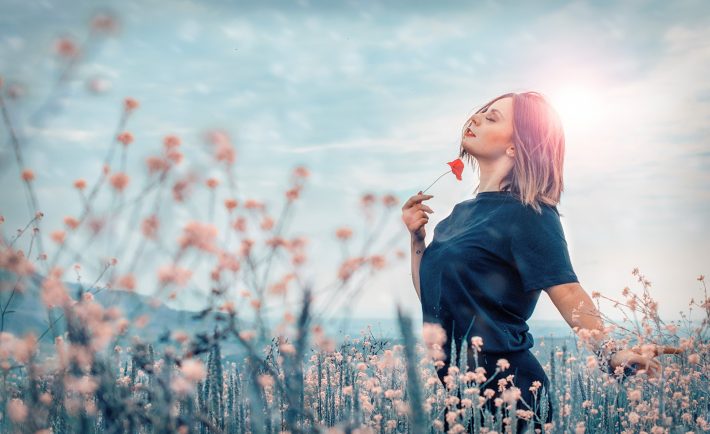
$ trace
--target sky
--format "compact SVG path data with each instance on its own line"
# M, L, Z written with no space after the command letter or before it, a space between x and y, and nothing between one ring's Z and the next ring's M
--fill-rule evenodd
M370 278L356 297L349 290L338 294L336 303L321 307L334 317L394 317L398 305L419 320L422 311L411 281L409 235L400 218L402 203L448 170L446 163L457 157L462 123L485 102L503 93L537 91L546 96L560 114L565 132L564 190L559 207L573 265L583 288L620 300L624 286L640 294L644 288L631 273L636 266L647 279L663 320L675 320L704 294L698 277L710 272L710 173L706 168L710 160L710 25L710 4L704 1L542 2L477 1L461 2L361 1L230 2L216 1L124 1L120 2L0 0L0 68L8 110L19 134L27 167L33 169L48 255L57 249L46 234L62 228L63 217L81 212L81 202L71 184L78 178L95 181L113 136L126 96L141 103L125 127L135 135L125 163L132 178L126 196L135 197L145 177L144 158L159 151L164 135L178 134L188 167L221 180L218 199L229 197L224 174L205 151L203 132L218 128L229 133L237 152L235 168L239 199L253 198L265 201L272 216L279 216L292 168L305 165L311 173L288 225L290 234L309 238L308 272L324 287L333 277L344 252L333 234L344 225L355 231L348 252L359 252L379 218L367 219L358 206L363 193L394 194L400 203L385 216L380 246L391 239L407 256L396 262L391 250L389 268ZM116 13L121 31L94 44L48 111L33 117L51 92L61 66L52 49L58 37L85 40L89 19L98 7ZM7 239L31 218L5 123L0 130L0 214L6 219L1 229ZM427 243L431 241L434 226L449 214L456 203L472 198L478 175L467 165L461 182L449 173L430 188L432 214L427 227ZM100 261L122 240L130 254L132 232L116 226L114 236L86 247L83 281L97 279ZM160 217L165 226L179 228L191 219L208 220L209 195L203 187L183 206L173 206ZM145 259L138 292L149 292L155 285L155 270L166 258L152 251ZM194 310L204 305L209 285L204 280L172 304ZM562 319L552 302L543 294L531 319ZM601 303L603 314L618 320L624 316L609 303ZM20 98L8 98L9 88L20 89ZM226 222L216 218L221 240ZM99 83L99 92L88 91L88 83ZM107 194L98 200L108 206L113 199Z

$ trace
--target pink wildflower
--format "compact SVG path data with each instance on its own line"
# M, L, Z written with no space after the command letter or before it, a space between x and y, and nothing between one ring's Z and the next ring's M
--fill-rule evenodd
M52 240L59 244L63 243L65 239L65 232L61 230L58 230L53 232L52 231L51 236Z
M511 387L503 392L503 398L505 402L511 404L517 402L521 397L521 392L519 388L515 387Z
M258 376L258 383L264 388L272 387L275 383L274 378L270 375L266 374L262 374Z
M475 336L471 338L471 342L472 346L476 348L476 351L481 351L481 348L483 344L483 339L479 336Z
M248 239L243 239L241 245L240 250L240 254L243 256L247 256L250 254L252 246L253 246L254 242L253 240L246 238Z
M230 138L226 132L222 131L213 131L208 134L208 140L214 147L214 153L217 161L223 161L229 164L235 163L235 151L231 142Z
M232 222L232 228L233 228L237 231L241 232L245 232L247 223L246 218L245 218L241 216Z
M540 381L536 380L532 382L532 384L529 389L532 392L536 392L542 385L542 383Z
M22 250L14 250L10 247L4 247L0 247L0 267L21 276L26 276L30 275L34 272L35 268L32 262L26 259Z
M151 215L143 220L141 227L144 236L149 239L155 239L159 226L159 221L156 215Z
M338 276L341 280L345 281L349 279L355 271L357 271L364 262L364 259L360 257L356 257L348 259L342 263L340 267L338 272Z
M344 241L352 237L353 232L350 228L344 227L343 227L336 230L336 237Z
M438 360L442 360L445 358L445 354L442 349L442 347L445 343L447 338L446 332L440 324L435 323L423 322L423 341L427 348L430 357Z
M253 339L256 335L255 331L249 330L244 330L239 332L239 336L242 340L249 341Z
M82 179L76 179L78 180L74 181L74 187L78 189L79 190L83 190L86 186L86 181Z
M181 371L185 378L191 381L195 382L204 380L206 378L207 372L204 365L201 360L195 359L187 359L182 362L181 367Z
M370 257L370 262L373 268L376 269L382 269L385 267L386 263L385 257L381 255L374 255Z
M277 282L270 286L269 289L269 293L276 295L284 295L287 293L288 287L288 282L287 280L283 280L278 282Z
M118 191L122 192L128 184L130 179L125 173L121 172L115 172L110 178L110 182L113 188Z
M395 196L391 194L388 194L383 197L383 203L385 207L390 208L396 206L399 202L399 201L396 196Z
M285 194L288 201L293 201L299 198L300 191L300 187L298 186L287 190Z
M30 182L34 180L35 178L34 172L32 170L28 169L24 169L21 175L23 180L27 182Z
M180 146L181 142L180 138L178 136L172 135L166 135L163 140L163 144L166 150L173 149L179 146Z
M214 252L216 248L215 243L214 245L217 235L217 229L214 225L195 221L191 221L183 228L183 235L179 241L180 247L184 249L192 247L208 252Z
M33 332L30 332L21 339L16 339L14 345L13 351L15 360L20 363L27 364L35 352L37 348L37 340Z
M158 173L164 172L170 168L170 163L165 159L161 157L154 156L150 156L146 158L146 163L148 170L149 174Z
M55 43L55 52L62 57L71 58L77 56L79 52L78 48L73 40L67 37L63 37L58 39Z
M219 183L219 181L215 178L209 178L206 180L206 184L208 188L213 189L217 187Z
M77 228L79 224L79 220L73 217L69 216L68 216L64 218L64 221L65 225L71 229L75 229Z
M139 105L138 101L133 98L129 97L128 97L124 99L124 109L126 112L130 112L136 109Z
M185 177L176 181L173 187L173 195L174 199L178 202L183 202L187 196L189 186L194 182L194 175L189 175Z
M126 146L132 143L134 139L132 134L129 132L122 132L117 136L117 140L123 144L125 146Z
M294 172L293 172L296 177L302 178L306 178L309 176L309 172L307 168L303 166L299 166L294 169Z
M365 193L361 198L361 205L365 207L368 207L375 203L375 198L374 194L370 193Z
M183 155L182 153L174 149L169 149L171 150L166 151L166 158L175 164L179 164L182 161Z
M184 286L188 282L192 275L192 273L190 270L171 265L159 267L158 274L158 279L161 284L168 284L173 283L178 286Z
M13 423L20 423L24 422L28 415L28 409L21 399L13 398L8 402L7 407L8 415Z
M220 269L226 269L235 272L239 271L240 267L240 263L236 255L222 250L219 254L219 263L218 265Z
M99 32L106 34L110 34L115 33L118 29L118 21L112 14L104 12L100 12L93 17L91 21L91 28Z
M236 199L230 198L224 201L225 206L227 210L231 212L231 211L237 207L238 203L238 202Z
M637 413L632 411L628 415L628 420L633 424L635 424L639 422L640 421L640 417Z
M123 288L130 291L135 289L135 278L133 275L129 273L122 276L118 279L117 284L118 288Z

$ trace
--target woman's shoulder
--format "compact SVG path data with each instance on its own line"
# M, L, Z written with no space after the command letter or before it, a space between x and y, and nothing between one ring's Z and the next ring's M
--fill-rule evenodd
M515 206L516 208L514 219L513 217L515 227L540 227L549 224L557 224L560 220L560 214L557 208L557 205L549 204L538 201L537 204L538 209L532 204L527 204L517 199Z
M559 212L557 208L558 203L548 201L541 199L537 199L530 203L526 203L522 198L522 197L516 194L511 194L509 197L509 202L513 202L522 212L531 213L535 213L539 215L546 213L554 213L559 215Z

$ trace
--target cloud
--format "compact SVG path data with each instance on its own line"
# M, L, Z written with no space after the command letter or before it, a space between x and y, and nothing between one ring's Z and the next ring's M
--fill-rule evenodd
M195 42L197 38L198 38L202 31L200 24L196 21L192 20L188 20L181 23L178 29L178 37L181 41L188 42Z
M117 80L121 78L121 74L118 68L114 66L110 66L102 64L96 62L92 62L81 66L82 72L91 75L99 75L105 78L109 78L113 80Z
M24 129L31 136L41 140L52 147L64 147L67 143L87 145L94 145L97 140L104 139L106 135L105 131L97 129L87 129L64 127L39 128L28 126Z

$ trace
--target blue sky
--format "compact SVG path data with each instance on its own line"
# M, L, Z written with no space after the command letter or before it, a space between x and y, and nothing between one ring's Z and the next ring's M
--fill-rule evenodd
M704 292L696 277L710 270L709 158L710 72L710 6L704 1L540 2L519 5L514 2L245 2L189 1L61 2L0 0L0 72L7 85L18 84L26 90L23 98L12 103L11 112L24 141L27 165L34 169L46 232L61 228L64 215L78 215L81 206L70 184L79 176L94 181L116 125L124 96L135 97L141 104L126 128L136 136L127 159L133 179L128 193L139 191L144 156L157 152L164 134L179 134L188 162L203 174L224 179L201 145L201 133L213 127L229 131L237 149L236 175L241 196L266 200L272 215L279 215L291 168L303 163L312 173L289 228L310 238L310 270L326 283L341 255L332 233L342 225L353 227L357 249L366 237L368 224L357 209L361 193L395 194L402 202L447 170L446 162L456 158L461 124L480 105L501 93L534 90L546 95L561 114L566 134L565 189L559 207L574 267L585 289L618 298L624 285L642 292L630 271L638 266L650 281L664 319L678 318L693 296L698 301ZM398 245L408 257L372 279L355 301L345 293L333 315L392 317L397 303L415 315L421 315L409 272L409 238L396 208L389 219L385 238L401 235ZM51 44L61 34L83 40L94 4L114 9L121 22L121 34L104 41L78 69L53 115L34 125L26 120L46 96L58 71ZM6 128L2 126L0 213L6 218L5 235L26 224L28 214ZM434 185L427 242L437 222L447 216L455 204L469 198L477 182L475 173L466 166L462 182L448 175ZM190 218L207 218L204 189L186 206L161 217L179 227ZM532 319L560 319L560 314L544 294ZM204 299L204 293L186 293L179 306L197 308ZM109 87L98 95L86 91L86 82L98 77ZM111 247L98 242L94 259ZM620 318L611 306L602 310L611 317ZM85 281L93 278L88 263Z

